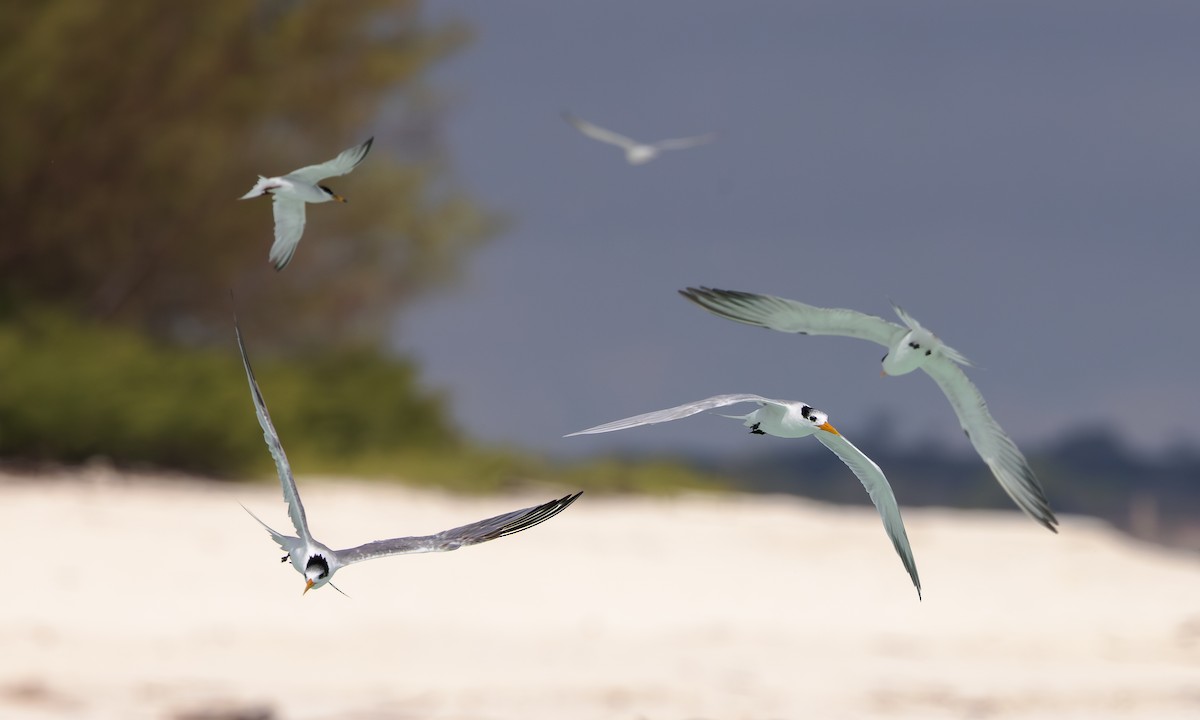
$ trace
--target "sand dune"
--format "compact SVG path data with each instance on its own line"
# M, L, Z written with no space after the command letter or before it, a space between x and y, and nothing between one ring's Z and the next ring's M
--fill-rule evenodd
M673 499L584 497L563 515L525 533L454 553L385 559L342 570L336 580L349 599L328 588L301 597L302 581L238 501L281 529L288 525L276 485L225 485L125 477L95 470L61 478L0 476L0 541L7 552L0 612L0 718L199 718L214 708L281 718L421 718L437 720L755 720L815 718L1200 718L1200 558L1132 541L1094 521L1067 516L1057 538L1016 513L904 512L926 595L920 603L871 509L834 508L785 497L695 495ZM467 498L377 484L301 477L314 533L336 547L399 534L431 532L553 497L557 490L511 497Z

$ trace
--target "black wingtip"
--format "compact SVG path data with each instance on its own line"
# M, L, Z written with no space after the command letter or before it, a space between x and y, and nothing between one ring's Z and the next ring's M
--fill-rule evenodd
M517 533L531 528L557 515L571 505L582 495L584 491L580 491L532 508L529 512L502 528L492 537L486 539L494 539Z

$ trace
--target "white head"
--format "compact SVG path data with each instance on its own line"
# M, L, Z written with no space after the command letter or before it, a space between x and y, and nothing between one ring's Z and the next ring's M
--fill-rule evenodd
M639 165L648 162L656 157L659 153L658 149L650 145L639 144L627 148L626 153L627 162L634 165Z
M801 404L800 408L800 412L803 419L816 428L837 435L841 435L828 421L828 417L826 413L805 404Z
M318 185L319 189L329 198L327 199L343 203L348 202L345 198L335 193L332 189L325 185Z
M304 573L306 579L305 594L309 590L318 588L327 583L331 579L332 573L328 560L321 553L314 553L307 558Z

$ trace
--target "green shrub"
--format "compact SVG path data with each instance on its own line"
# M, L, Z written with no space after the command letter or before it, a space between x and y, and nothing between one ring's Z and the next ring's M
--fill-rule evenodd
M0 323L0 456L10 459L77 463L100 455L121 466L150 465L223 476L268 470L272 465L259 431L231 329L227 350L187 349L157 344L129 330L85 325L54 312L35 312ZM256 375L293 464L319 459L321 465L375 453L451 447L457 442L440 398L420 389L413 364L366 350L336 350L286 361L254 356Z

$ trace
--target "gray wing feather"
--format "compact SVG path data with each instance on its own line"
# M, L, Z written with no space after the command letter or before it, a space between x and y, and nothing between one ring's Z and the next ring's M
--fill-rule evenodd
M717 133L710 133L702 135L684 138L676 138L663 140L652 143L652 147L663 150L676 150L685 149L713 142L717 137Z
M533 507L515 511L428 536L396 538L371 542L353 548L335 551L335 555L343 565L390 555L450 551L466 546L477 544L520 532L539 524L560 513L574 502L583 492L579 492Z
M593 139L615 145L627 149L637 146L638 142L630 138L598 126L569 113L563 113L564 119L583 134Z
M866 489L882 520L885 530L920 596L921 586L917 570L898 504L889 483L878 465L842 436L826 432L819 432L814 435L819 441L838 456L852 471Z
M242 504L243 509L264 527L281 549L290 554L295 547L304 543L298 538L284 535L270 527L251 511Z
M274 231L275 238L269 253L269 259L277 271L282 270L292 259L302 235L306 220L305 201L275 195L273 199Z
M789 333L847 336L872 341L889 348L908 330L882 318L847 309L821 308L775 296L703 287L690 287L679 292L685 298L714 314L735 321Z
M304 167L289 173L287 177L296 178L314 184L327 178L345 175L355 169L363 160L373 144L373 136L363 143L342 152L335 158L324 163Z
M981 394L961 369L950 360L941 358L924 364L922 368L939 386L956 412L961 426L980 456L989 467L1003 489L1021 509L1049 530L1056 532L1057 521L1039 481L1024 456L991 415Z
M277 433L273 426L264 400L253 373L235 315L235 332L239 349L247 377L258 420L263 431L264 439L274 460L280 481L284 499L288 506L289 514L295 529L300 537L306 541L311 539L307 524L305 512L300 500L291 469ZM278 534L271 530L273 536Z
M661 423L688 417L704 411L744 402L755 402L761 404L785 404L778 401L751 394L727 394L712 397L666 409L647 413L600 425L563 436L568 437L585 434L603 433L635 427L643 425Z

